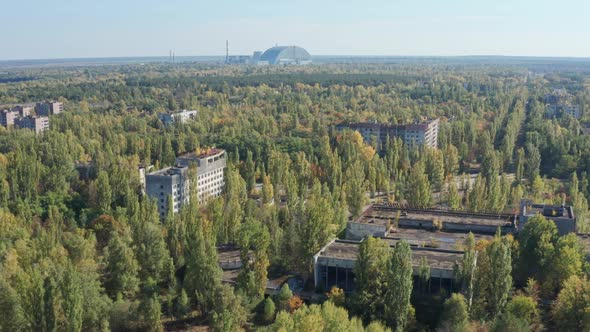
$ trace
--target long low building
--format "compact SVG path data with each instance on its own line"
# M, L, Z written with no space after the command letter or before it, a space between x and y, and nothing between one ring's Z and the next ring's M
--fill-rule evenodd
M481 234L495 234L499 226L503 234L514 233L517 227L517 216L510 214L496 214L474 213L459 211L450 211L435 209L413 209L384 205L372 205L356 220L348 222L346 232L346 239L359 240L367 236L386 237L396 225L400 228L409 228L431 230L440 230L450 232L471 232Z
M327 245L318 253L314 256L314 280L316 288L322 288L328 290L334 286L342 289L346 292L350 292L354 290L355 286L354 281L354 267L358 257L360 245L362 241L338 240L334 240ZM436 285L437 281L440 286L452 286L454 278L454 269L455 263L459 261L463 255L462 251L425 248L411 245L413 266L413 274L417 276L423 260L425 259L430 269L430 277ZM397 241L393 240L386 240L392 248Z

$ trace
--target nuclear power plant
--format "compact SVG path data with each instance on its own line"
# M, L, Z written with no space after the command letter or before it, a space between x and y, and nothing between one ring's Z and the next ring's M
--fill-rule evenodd
M225 64L241 64L264 65L304 65L312 62L312 58L308 51L301 47L297 46L277 46L270 48L263 52L259 51L254 51L252 56L244 55L229 55L229 42L226 40L226 55Z

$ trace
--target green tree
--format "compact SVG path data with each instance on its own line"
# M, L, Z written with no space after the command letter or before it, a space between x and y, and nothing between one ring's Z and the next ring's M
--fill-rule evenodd
M208 312L214 308L215 302L214 296L216 291L220 287L222 272L217 261L217 253L211 232L210 226L203 220L197 217L197 219L190 222L187 226L187 234L185 244L185 254L186 268L184 285L188 293L195 299L198 306L203 312Z
M190 305L188 296L184 288L181 291L177 301L176 316L177 317L182 319L183 318L190 312Z
M522 282L531 277L541 281L545 279L545 273L552 257L555 249L554 243L556 242L558 235L556 226L552 221L548 220L542 216L538 215L528 219L523 228L518 235L520 251L517 277Z
M412 255L410 247L408 243L404 241L398 241L395 245L391 259L390 267L387 278L387 288L385 296L385 302L384 306L385 318L389 325L395 327L396 331L403 331L408 321L408 315L410 307L410 299L413 285L412 272Z
M155 332L159 331L163 331L163 327L161 319L161 308L160 303L157 297L157 294L154 294L150 297L145 299L140 306L142 315L142 321L143 328L147 331L151 331Z
M0 274L0 331L4 332L19 331L25 326L25 319L23 309L20 303L19 295L16 292L4 278Z
M104 284L107 291L113 298L119 293L123 294L127 298L134 296L139 288L139 280L138 276L139 266L132 250L124 238L121 237L117 232L113 232L112 236L107 247L103 250L106 264L105 271L106 269Z
M100 171L97 178L96 182L97 198L97 203L98 207L102 213L106 213L110 211L111 207L112 199L112 191L111 187L109 183L109 179L108 174L104 171Z
M425 174L423 162L417 162L411 170L409 177L408 190L407 199L410 205L419 208L427 208L430 206L432 198L430 183L426 174Z
M253 160L253 156L251 151L247 151L247 157L244 165L243 166L243 177L246 181L246 189L249 194L253 189L255 185L256 171L255 164Z
M293 293L292 292L287 284L284 284L281 288L278 294L276 294L276 298L275 301L277 305L277 310L280 311L288 311L289 309L289 300L293 297Z
M460 209L461 207L461 198L459 195L457 186L454 178L451 178L448 184L447 200L447 204L451 209L456 210Z
M365 174L362 162L358 161L352 164L346 169L344 177L345 181L345 190L350 213L355 217L359 216L367 200L365 182Z
M468 315L468 310L466 301L462 294L457 293L453 293L444 303L440 321L439 325L442 330L453 331L462 331L466 330L467 325L469 316Z
M272 323L274 320L276 310L274 302L271 297L269 297L264 301L263 316L263 321L268 324Z
M561 331L586 331L590 329L590 282L585 278L581 278L573 276L564 282L563 286L552 309L552 316L556 330Z
M535 299L529 296L523 295L516 295L509 301L506 307L506 313L507 313L524 320L528 322L529 326L531 324L537 323L539 319L539 311L537 307L537 303Z
M386 302L390 302L386 297L389 285L390 267L392 262L390 249L386 242L380 239L369 237L360 243L358 258L354 267L356 289L352 299L355 311L364 321L381 320L385 318L385 310ZM396 304L392 298L391 300L390 309Z

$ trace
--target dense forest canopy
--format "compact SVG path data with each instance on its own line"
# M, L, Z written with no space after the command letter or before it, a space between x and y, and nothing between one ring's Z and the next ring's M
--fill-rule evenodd
M324 303L306 304L286 286L273 296L263 295L269 277L297 274L307 281L313 274L312 258L328 241L342 235L348 219L357 217L369 203L378 201L476 212L515 213L521 200L574 206L579 233L590 231L590 135L582 134L590 125L590 76L585 71L563 65L539 73L524 66L465 63L322 64L306 66L226 66L196 63L8 69L0 79L0 105L9 106L46 100L61 100L66 111L50 118L50 129L39 136L28 130L0 128L0 331L39 330L151 330L201 324L225 331L246 330L435 330L583 330L589 329L590 285L585 252L575 235L557 237L555 225L538 216L517 236L496 236L493 240L465 243L465 256L457 268L458 288L455 293L413 294L408 244L401 243L391 252L376 238L363 242L357 268L358 290L349 297L337 289L317 291ZM138 165L172 166L177 155L210 147L224 148L228 153L224 195L203 205L192 203L161 221L155 205L142 192ZM350 122L407 123L429 118L441 118L438 148L408 147L393 136L383 145L364 141L358 132L335 130L335 124ZM240 248L243 266L234 286L222 283L216 247L230 245ZM546 97L557 89L566 89L581 115L547 116ZM198 110L196 120L165 126L156 114L181 109ZM467 268L475 254L481 262L476 271ZM314 293L313 282L306 281L304 289Z

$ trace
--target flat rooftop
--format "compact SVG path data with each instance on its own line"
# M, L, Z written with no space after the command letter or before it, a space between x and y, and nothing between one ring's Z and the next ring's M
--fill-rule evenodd
M458 251L428 250L430 249L412 247L412 256L413 266L416 267L420 266L422 258L425 257L428 263L431 268L436 268L448 270L452 270L456 261L462 258L462 252ZM360 242L340 240L337 240L327 246L320 252L319 257L353 261L357 260L360 246Z
M380 225L384 225L395 220L398 210L400 213L400 218L421 221L421 220L430 222L437 219L448 223L465 224L474 224L496 226L501 226L510 225L516 216L507 214L497 214L473 213L461 211L454 211L430 209L412 209L381 205L372 205L354 222L359 223L371 223Z
M404 240L412 246L450 250L463 250L469 234L462 232L453 232L433 231L422 229L399 228L397 229L392 229L388 235L384 240L388 241L392 245L401 240ZM481 240L489 240L493 239L493 235L474 234L475 243Z
M565 218L574 219L574 213L572 207L567 205L560 206L556 205L535 204L531 204L526 207L526 215L530 216L540 214L546 217L553 218Z
M194 152L187 152L182 154L178 156L178 158L189 159L200 159L218 155L226 151L222 149L213 148L211 149L206 150L208 151L198 153Z
M150 173L145 176L169 176L173 175L178 174L183 171L186 167L182 166L176 166L172 167L167 167Z

